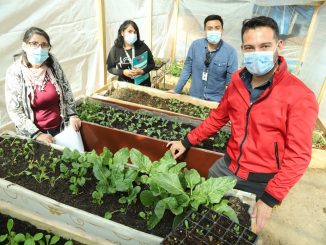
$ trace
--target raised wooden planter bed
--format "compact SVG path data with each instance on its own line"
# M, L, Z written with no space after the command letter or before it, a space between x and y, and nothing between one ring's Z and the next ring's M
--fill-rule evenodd
M141 108L154 111L163 112L169 115L175 115L192 118L199 119L203 118L196 117L189 115L173 112L166 110L159 109L154 107L143 105L139 103L135 103L126 101L119 99L113 98L109 96L105 95L108 91L114 90L125 89L131 89L131 90L144 92L152 96L164 99L173 99L196 106L201 106L206 107L210 109L216 108L219 104L216 102L207 101L195 98L187 95L167 93L167 92L153 88L150 88L142 86L138 86L130 83L117 81L114 81L106 85L95 92L91 97L119 104L136 108Z
M100 217L98 216L64 204L29 190L6 180L0 179L0 211L20 219L29 221L38 227L49 230L62 236L68 238L87 244L158 244L162 241L161 237L148 234ZM160 157L160 152L165 152L165 142L146 137L124 132L125 131L111 129L83 122L81 134L82 133L84 140L86 149L96 149L99 153L103 146L108 146L114 151L120 147L127 146L142 149L143 154L148 152L150 158L156 159ZM189 161L188 167L198 168L198 170L202 175L206 175L209 167L215 160L222 156L221 154L193 148L185 156L184 160ZM240 197L254 204L254 196L246 193ZM200 159L206 158L204 162ZM193 157L197 160L192 159Z

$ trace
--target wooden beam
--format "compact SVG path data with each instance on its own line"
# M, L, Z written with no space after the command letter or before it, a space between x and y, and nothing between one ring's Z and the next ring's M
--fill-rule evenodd
M171 49L172 47L171 54L171 60L173 61L175 60L176 52L176 40L178 32L178 23L179 7L179 0L175 0L174 3L174 13L175 23L174 36L172 38L172 42Z
M149 3L147 14L147 23L148 45L151 51L152 49L152 22L153 6L153 0L149 0L149 1L148 5Z
M318 95L317 100L318 104L320 105L322 102L325 96L326 90L326 77L325 79Z
M106 29L105 10L105 5L104 0L98 0L98 12L99 14L98 19L99 27L100 55L100 64L102 67L103 71L102 78L105 84L107 83L107 79L106 60Z
M319 105L321 105L325 97L326 89L326 77L325 79L322 86L317 98L317 101ZM322 121L318 118L316 123L316 127L320 130L323 131L324 134L326 134L326 128Z
M308 46L310 43L313 35L312 35L315 29L317 19L317 15L320 7L315 7L313 15L311 21L306 38L302 49L298 64L294 73L295 75L299 76L306 53L308 48Z
M313 2L305 4L303 5L308 6L318 7L325 3L326 1L319 1L317 2Z

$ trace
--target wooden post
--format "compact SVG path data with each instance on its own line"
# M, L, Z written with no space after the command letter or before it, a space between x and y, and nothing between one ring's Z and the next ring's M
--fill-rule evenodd
M106 29L105 10L105 5L104 0L98 0L98 11L99 15L98 19L99 27L99 40L101 45L100 46L100 64L103 68L102 67L103 71L102 78L105 84L107 83L107 79L106 60Z
M318 104L321 105L324 99L326 91L326 77L325 79L318 95L317 100ZM316 127L317 126L319 130L323 131L324 134L326 134L326 128L322 121L318 118L316 123Z
M153 0L147 0L149 1L148 5L149 4L148 8L147 17L147 25L148 41L148 45L151 51L152 49L152 18L153 4Z
M325 79L318 95L317 100L318 104L320 105L322 102L325 96L326 90L326 77Z
M302 65L304 61L305 56L307 51L308 45L310 44L313 32L314 32L317 19L317 15L321 4L319 2L319 5L314 5L314 12L311 21L306 38L302 49L301 53L296 69L294 73L298 77L301 70Z
M178 27L178 22L179 6L179 0L175 0L174 3L174 12L175 24L175 28L174 32L175 34L173 38L172 36L172 43L171 48L172 46L171 55L171 60L173 61L175 60L176 50L176 42Z

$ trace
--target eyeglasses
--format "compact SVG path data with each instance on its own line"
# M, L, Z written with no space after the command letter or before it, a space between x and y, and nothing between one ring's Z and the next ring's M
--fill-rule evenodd
M28 42L29 46L34 49L41 47L43 49L49 50L51 46L47 43L41 43L41 44L37 42Z

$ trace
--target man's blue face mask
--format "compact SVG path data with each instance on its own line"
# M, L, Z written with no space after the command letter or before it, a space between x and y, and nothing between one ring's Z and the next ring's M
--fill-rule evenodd
M221 39L221 32L219 31L207 31L207 39L209 43L213 44L217 44Z
M250 73L254 75L261 76L266 74L270 71L271 71L274 66L276 61L274 61L274 52L272 51L257 51L255 52L248 52L243 54L244 60L244 64L247 69Z

